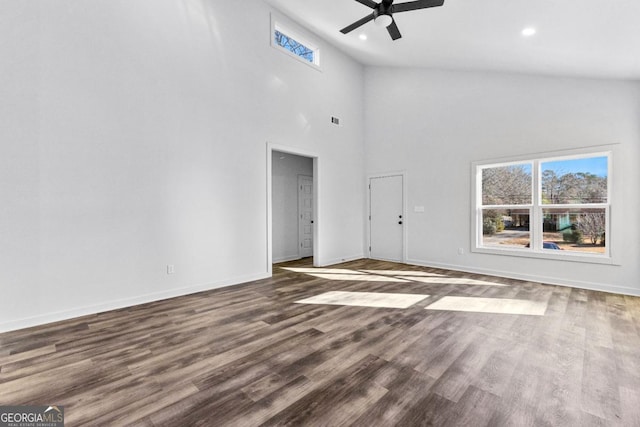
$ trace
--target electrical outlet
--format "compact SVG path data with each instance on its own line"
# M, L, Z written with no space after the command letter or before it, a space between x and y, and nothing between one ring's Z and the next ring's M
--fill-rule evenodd
M167 265L167 274L173 274L175 273L175 269L174 265Z
M458 247L458 253L459 255L463 255L464 254L464 250L461 246L459 249Z

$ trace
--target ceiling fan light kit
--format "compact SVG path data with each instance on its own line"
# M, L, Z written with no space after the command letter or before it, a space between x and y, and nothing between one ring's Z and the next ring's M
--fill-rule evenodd
M372 9L372 13L346 27L341 30L342 34L346 34L373 20L376 25L382 27L386 27L392 39L396 40L402 37L393 17L393 13L403 12L434 7L442 6L445 0L421 0L405 2L406 3L393 4L393 0L383 0L379 3L369 0L355 0L358 2Z
M382 27L388 27L393 22L393 18L389 15L380 15L374 19L374 22L377 26Z

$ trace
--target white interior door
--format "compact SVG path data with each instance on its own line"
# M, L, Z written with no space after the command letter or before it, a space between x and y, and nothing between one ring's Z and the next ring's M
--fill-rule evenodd
M370 200L370 258L403 262L404 227L403 198L403 175L398 175L370 178L369 182Z
M306 257L313 256L313 178L310 176L298 175L298 219L299 253L300 257Z

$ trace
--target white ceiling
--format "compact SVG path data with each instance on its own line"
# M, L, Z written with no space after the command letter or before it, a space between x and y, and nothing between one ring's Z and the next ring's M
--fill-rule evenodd
M640 79L640 0L446 0L442 7L397 13L394 17L403 37L395 42L391 40L385 28L379 28L372 21L345 36L338 30L371 13L371 9L353 0L265 0L306 28L316 33L362 63L370 65L442 68L446 69L493 70L555 75L606 78ZM533 27L538 31L533 37L523 37L521 31L526 27ZM367 41L360 40L359 34L367 34ZM394 3L403 3L408 0L398 0Z

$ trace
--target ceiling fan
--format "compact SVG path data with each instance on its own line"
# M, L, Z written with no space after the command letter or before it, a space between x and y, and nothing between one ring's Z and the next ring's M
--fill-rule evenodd
M413 1L397 4L393 4L393 0L383 0L379 3L369 0L355 0L358 2L374 10L370 15L369 15L342 29L341 33L346 34L372 20L379 26L386 27L392 39L396 40L402 37L393 17L393 13L410 11L415 10L433 7L442 6L445 0L421 0Z

